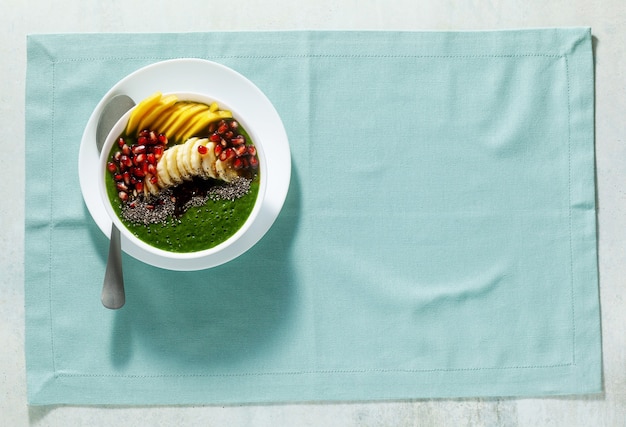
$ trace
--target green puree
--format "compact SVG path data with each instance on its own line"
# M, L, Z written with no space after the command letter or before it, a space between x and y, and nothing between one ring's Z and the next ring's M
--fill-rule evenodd
M155 247L172 252L195 252L212 248L225 241L238 231L243 225L252 211L257 198L259 189L260 171L256 173L250 185L249 192L240 198L233 200L216 200L209 198L203 206L192 206L180 216L170 216L163 222L149 224L137 223L126 220L122 215L122 208L115 182L111 173L107 172L105 177L108 195L114 210L126 228L141 240ZM246 137L246 142L251 140L245 129L240 128L240 133ZM110 156L118 149L114 146L111 150ZM133 138L126 136L132 143Z
M258 173L250 187L250 191L242 197L233 201L227 200L215 200L209 199L204 206L190 208L180 217L171 217L164 223L156 223L147 225L134 223L126 221L121 217L121 208L119 203L113 203L114 209L124 224L135 236L155 247L172 252L195 252L211 248L225 241L241 228L249 216L253 208L257 197L259 186L259 178ZM118 200L114 182L108 173L107 178L107 187L111 200Z

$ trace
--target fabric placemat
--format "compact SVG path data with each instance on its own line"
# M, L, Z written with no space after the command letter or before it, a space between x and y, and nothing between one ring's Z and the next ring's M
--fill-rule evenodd
M27 380L29 404L181 404L399 399L480 396L536 396L601 392L601 346L598 288L594 170L594 82L591 32L588 27L499 31L448 32L306 31L181 33L177 34L66 34L29 36L26 93L26 236L25 271ZM266 236L245 255L214 269L192 272L165 271L124 256L128 303L119 311L105 310L99 299L108 243L82 201L77 174L78 151L84 127L95 106L111 86L131 72L157 61L183 57L205 58L231 67L253 81L272 101L285 124L292 152L292 179L284 209Z

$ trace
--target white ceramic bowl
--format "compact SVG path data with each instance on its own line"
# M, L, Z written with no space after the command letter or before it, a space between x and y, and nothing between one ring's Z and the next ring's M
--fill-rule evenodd
M143 251L156 257L167 259L175 264L177 260L184 262L196 259L201 259L214 256L218 259L221 252L236 250L238 243L246 240L246 234L255 222L264 203L267 183L266 174L267 161L263 147L263 140L255 131L254 127L246 117L238 112L237 108L211 96L202 93L186 92L176 92L174 93L164 93L163 96L174 95L181 101L192 101L199 102L209 105L213 102L217 102L221 110L228 110L232 112L233 118L239 122L249 134L257 150L260 176L259 189L255 204L248 218L240 229L225 241L209 249L191 252L179 252L167 251L151 245L135 236L122 222L112 207L111 202L107 193L105 176L111 173L107 169L107 165L112 148L117 142L120 136L124 132L130 116L135 107L122 116L114 126L107 137L100 155L98 177L98 190L107 214L112 222L119 229L122 236ZM248 250L247 246L243 251Z

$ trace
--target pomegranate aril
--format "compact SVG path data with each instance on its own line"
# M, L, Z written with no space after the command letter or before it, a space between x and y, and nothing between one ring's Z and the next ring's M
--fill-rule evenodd
M158 142L158 138L156 133L153 131L151 131L150 130L148 140L149 138L150 143L155 144Z
M245 137L242 135L236 135L238 136L234 136L231 140L231 142L235 145L245 144Z
M136 167L132 169L132 173L135 177L142 178L145 176L145 173L142 168L138 167Z
M155 164L156 162L156 158L154 153L148 153L146 156L146 158L147 162L151 164Z
M166 145L168 142L167 136L165 134L161 133L157 136L157 138L158 142L164 145Z
M135 184L135 188L138 192L142 192L143 190L143 186L144 186L143 182L140 181Z
M128 185L130 184L130 173L127 171L122 174L123 180L124 183Z
M124 146L125 145L125 141L124 138L120 137L118 140L118 145L120 148Z
M163 154L164 150L164 147L162 146L157 146L153 148L153 152L156 160L159 160Z
M227 131L229 127L227 123L225 122L220 122L220 124L217 129L217 132L220 134L222 134Z
M128 191L128 186L123 182L117 182L116 185L117 190L120 191Z
M122 149L122 153L127 156L131 154L131 150L129 146L126 144L125 144L121 147Z
M158 182L158 178L155 176L151 176L149 179L149 181L153 184L157 184Z
M259 162L257 158L255 157L250 157L249 159L249 163L250 167L255 169L258 168Z
M255 146L251 145L249 146L247 146L247 151L251 156L255 156L256 154L256 150Z
M247 152L247 149L245 145L242 144L235 147L234 146L234 151L237 156L239 157L241 156Z
M231 129L236 130L239 126L238 122L234 120L233 120L229 122L229 125Z
M236 158L233 162L233 167L236 169L240 169L244 167L244 165L243 158Z
M215 145L214 152L214 153L216 156L220 156L221 152L223 151L223 147L220 145Z
M151 132L147 129L143 129L140 133L139 131L139 136L142 137L147 138L149 136L149 132Z
M221 161L225 161L235 156L235 153L233 149L231 148L227 148L221 152L219 158Z
M128 194L124 191L119 191L118 193L118 197L123 201L127 201L128 199Z
M208 151L207 147L203 145L199 145L197 149L198 149L198 151L201 155L205 155Z
M143 154L140 154L136 155L133 161L136 165L138 165L144 163L146 160L146 155L142 153Z
M131 148L132 152L136 155L146 153L146 146L142 144L138 145L133 145Z
M139 136L137 142L138 144L143 145L147 144L148 142L148 138L145 136Z
M116 164L112 162L108 162L107 165L107 169L112 173L118 172L117 171L117 166Z
M209 136L209 140L216 143L221 141L221 136L216 133L214 133Z
M119 162L120 159L122 154L120 151L116 151L114 154L113 159L118 162Z
M114 175L114 180L117 181L122 181L123 179L123 178L122 174L118 174L120 173Z
M155 175L157 174L157 170L155 165L153 164L147 164L147 172L153 175Z

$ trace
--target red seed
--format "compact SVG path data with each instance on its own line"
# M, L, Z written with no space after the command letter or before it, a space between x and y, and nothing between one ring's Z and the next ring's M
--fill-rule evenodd
M238 128L239 126L238 122L234 120L231 120L229 124L230 128L234 130Z
M209 139L213 142L220 142L221 138L219 134L214 133L210 135Z
M147 129L143 129L139 134L140 138L141 137L147 138L149 136L149 132L151 132Z
M114 175L114 180L117 181L122 181L123 179L123 178L122 174L118 174L120 173Z
M156 158L154 153L148 153L146 156L146 158L147 162L151 164L155 164L156 162Z
M146 155L142 153L143 154L140 154L136 155L134 159L134 163L138 165L144 163L146 160Z
M135 177L142 178L145 176L145 172L140 167L136 167L132 169L132 172Z
M247 149L245 145L242 144L235 147L234 146L234 151L237 156L239 157L241 156L247 152Z
M117 171L117 166L116 164L112 162L108 162L107 165L107 169L112 173L118 172Z
M227 131L229 127L227 123L222 121L219 126L218 125L217 132L220 134L222 134Z
M249 163L250 167L255 169L258 167L259 163L258 159L255 157L250 157L249 159Z
M126 144L125 144L121 147L122 149L122 153L127 156L130 155L131 151L130 147Z
M137 142L140 145L144 145L148 143L149 142L147 137L145 136L139 136Z
M220 145L215 145L214 152L214 153L216 156L220 156L221 152L223 151L223 147Z
M166 135L162 133L160 133L157 137L158 142L164 145L165 145L168 143L168 139Z
M197 149L198 149L198 151L201 155L205 155L208 151L207 147L203 145L199 145Z
M244 167L244 163L242 158L236 158L233 162L233 167L236 169L240 169Z
M158 143L158 139L157 134L153 131L151 131L150 130L148 140L149 138L150 143L154 144Z
M130 173L127 171L122 174L124 183L127 185L131 184L130 183Z
M115 152L113 157L115 161L119 162L120 158L122 154L120 151L117 151Z
M140 145L133 145L131 148L132 151L135 155L145 153L146 151L146 146L142 144Z
M120 199L120 200L124 201L128 200L128 194L124 191L120 191L119 193L118 191L118 196Z
M234 145L245 144L245 137L242 135L237 135L231 139L232 144Z
M149 179L152 184L157 184L158 182L158 178L155 176L151 176Z
M147 164L147 172L153 175L155 175L157 174L157 170L155 165L153 164Z
M143 182L140 181L135 184L135 188L138 192L142 192L143 190L143 184L144 186Z
M227 148L221 152L219 158L221 161L225 161L235 156L235 153L233 149L231 148Z
M125 141L124 138L120 137L118 140L118 145L120 148L124 146L125 145Z
M252 145L248 145L247 148L248 154L252 155L250 156L255 156L256 154L256 147Z

